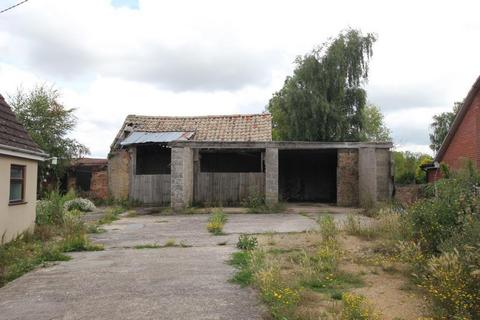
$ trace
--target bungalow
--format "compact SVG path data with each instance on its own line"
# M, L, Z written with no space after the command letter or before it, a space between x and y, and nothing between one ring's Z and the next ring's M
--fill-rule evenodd
M126 198L148 204L169 204L176 209L199 203L230 205L237 204L246 198L253 195L261 197L271 204L280 200L294 202L321 202L346 206L354 206L389 200L392 192L391 143L272 141L272 121L270 114L236 115L191 117L169 117L128 115L112 144L108 162L109 193L116 198Z
M442 177L439 168L439 163L444 163L448 165L451 170L459 170L467 159L472 160L477 167L480 167L480 76L479 76L468 93L460 109L457 114L449 131L434 159L433 163L424 166L421 168L427 171L427 179L429 183L437 180Z
M5 102L4 98L0 94L0 243L4 243L10 241L23 232L28 231L33 231L35 219L37 192L37 172L38 162L45 160L47 155L36 145L23 126L19 123L9 105Z

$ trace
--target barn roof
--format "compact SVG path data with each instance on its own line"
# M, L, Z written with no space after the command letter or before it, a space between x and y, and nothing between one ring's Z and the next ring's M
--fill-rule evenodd
M111 148L119 147L119 142L131 132L194 132L189 140L200 141L272 141L272 121L270 113L263 114L229 115L186 117L149 116L133 115L127 116Z
M0 149L5 149L17 152L25 153L40 156L47 156L32 139L26 130L16 117L10 106L7 104L2 95L0 95Z
M453 122L451 127L440 148L435 157L434 161L439 162L441 161L445 153L457 130L461 124L467 112L471 106L476 96L480 90L480 75L478 77L467 95L464 101Z

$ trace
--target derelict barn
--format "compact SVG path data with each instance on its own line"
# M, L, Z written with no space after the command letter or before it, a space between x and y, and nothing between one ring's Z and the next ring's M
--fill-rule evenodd
M271 203L279 201L298 202L318 202L348 206L355 206L389 199L392 192L390 156L391 143L333 143L311 142L279 142L271 140L272 123L270 114L194 117L164 117L128 116L113 143L108 165L110 194L117 198L127 198L147 204L170 204L174 207L182 207L200 203L214 205L237 205L249 196L261 197Z

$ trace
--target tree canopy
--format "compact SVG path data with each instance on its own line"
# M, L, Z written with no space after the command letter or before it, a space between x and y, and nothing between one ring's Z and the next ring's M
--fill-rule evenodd
M433 122L431 125L432 132L430 135L430 143L431 141L430 147L434 152L438 152L443 142L449 131L457 113L463 103L461 102L454 102L453 112L445 112L438 114L433 117Z
M43 180L49 177L51 182L56 183L63 173L66 165L73 158L80 157L89 153L87 147L68 136L75 127L77 120L74 114L74 109L68 109L58 102L60 95L56 89L43 85L39 85L29 91L20 89L9 99L9 103L16 114L18 120L22 123L33 139L39 146L44 151L52 157L60 158L58 166L49 166L49 164L40 164L39 169L39 179Z
M395 166L395 182L401 184L426 183L426 173L419 167L423 164L428 163L432 161L432 157L426 154L409 152L409 151L402 152L398 151L394 151L393 155Z
M360 136L360 140L365 141L378 141L376 142L385 141L391 141L391 132L384 122L384 117L379 108L373 104L369 104L363 109L362 116L362 121L363 125Z
M360 140L363 127L364 110L366 103L366 93L362 86L368 79L369 61L372 55L372 47L376 37L372 34L363 35L360 30L348 29L311 52L296 59L296 67L292 76L288 76L282 89L273 95L267 108L272 115L274 127L274 139L289 140L324 141L347 141Z

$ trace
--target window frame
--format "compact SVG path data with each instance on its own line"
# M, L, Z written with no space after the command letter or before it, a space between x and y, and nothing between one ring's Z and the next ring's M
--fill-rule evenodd
M9 194L9 205L12 205L25 204L25 187L26 167L25 165L11 164L10 167L10 176L9 183L10 181ZM17 200L10 200L10 198L12 190L11 186L12 182L21 182L21 199ZM12 169L16 168L14 169L20 169L22 173L22 177L20 178L12 178Z

